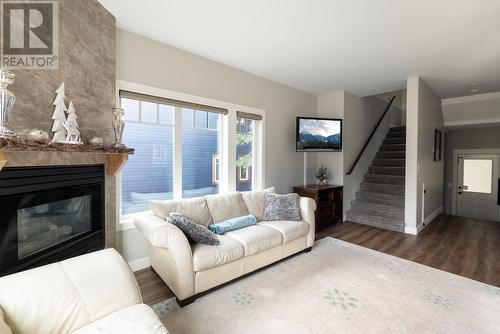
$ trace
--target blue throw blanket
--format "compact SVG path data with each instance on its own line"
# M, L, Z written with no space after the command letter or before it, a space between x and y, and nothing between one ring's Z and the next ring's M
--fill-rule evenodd
M244 216L233 218L217 223L209 225L208 229L214 233L221 235L227 232L249 226L254 225L257 223L255 216L251 215Z

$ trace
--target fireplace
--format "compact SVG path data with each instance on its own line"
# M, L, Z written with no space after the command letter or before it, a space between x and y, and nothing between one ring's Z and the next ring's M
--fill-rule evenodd
M104 165L85 165L80 166L14 167L2 169L0 173L0 276L24 270L104 248L104 185Z

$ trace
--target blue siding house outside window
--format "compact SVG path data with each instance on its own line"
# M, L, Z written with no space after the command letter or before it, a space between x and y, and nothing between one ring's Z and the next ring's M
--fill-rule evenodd
M122 215L149 211L149 200L165 200L174 198L174 134L175 126L181 126L182 162L182 186L182 198L190 198L219 193L220 172L221 122L223 115L218 113L184 108L176 108L175 106L132 99L122 98L121 105L125 113L124 118L126 123L122 140L127 146L135 148L135 154L130 157L122 172ZM253 171L254 120L238 117L236 124L237 143L236 148L236 191L252 191ZM181 113L181 124L174 124L176 110Z

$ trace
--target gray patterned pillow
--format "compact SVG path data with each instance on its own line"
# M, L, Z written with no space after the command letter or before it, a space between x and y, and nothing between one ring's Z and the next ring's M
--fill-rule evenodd
M282 195L278 194L269 193L266 197L266 206L263 219L265 221L278 221L282 220L289 221L300 221L301 219L300 207L299 203L300 199L299 195L294 193Z
M211 245L219 245L220 242L216 234L204 227L195 223L188 218L179 213L171 212L167 218L167 222L168 222L178 227L190 240L204 244Z

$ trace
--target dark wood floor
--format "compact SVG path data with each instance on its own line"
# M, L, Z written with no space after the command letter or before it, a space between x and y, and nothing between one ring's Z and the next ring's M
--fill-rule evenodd
M500 223L483 222L457 217L442 215L437 218L417 236L413 236L349 222L339 223L327 228L317 231L316 240L329 236L355 244L456 274L489 284L500 287ZM171 292L156 273L149 269L145 269L134 273L140 287L145 303L152 305L173 296Z

